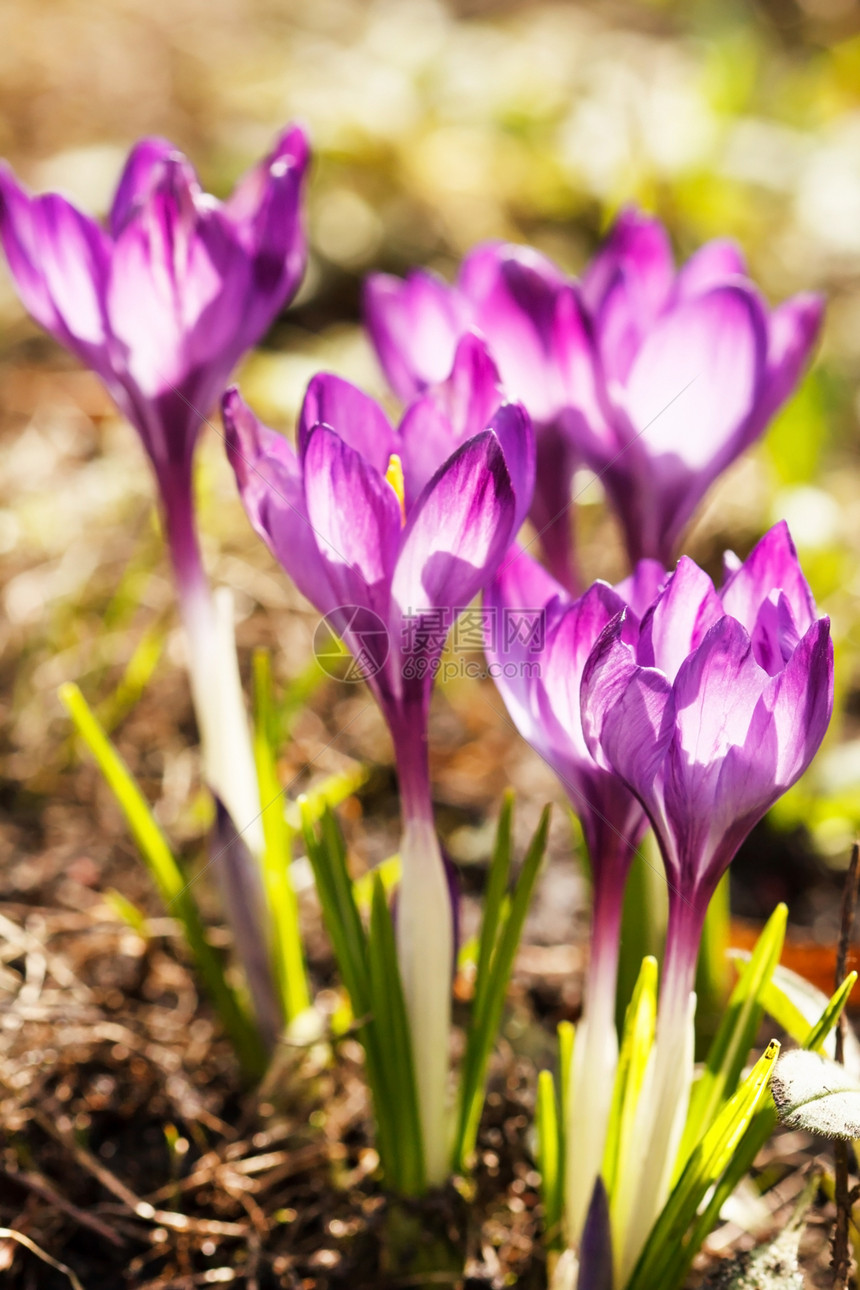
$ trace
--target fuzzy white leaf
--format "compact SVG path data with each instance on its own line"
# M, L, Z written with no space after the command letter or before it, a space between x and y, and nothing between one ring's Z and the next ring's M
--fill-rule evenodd
M860 1139L860 1082L841 1065L811 1051L795 1050L783 1055L777 1063L771 1082L771 1091L781 1120L788 1127L832 1138Z

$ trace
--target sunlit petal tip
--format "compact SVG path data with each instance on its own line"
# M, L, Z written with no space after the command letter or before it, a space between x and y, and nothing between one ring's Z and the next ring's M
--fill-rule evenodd
M133 217L140 204L147 199L153 186L160 176L163 163L177 152L174 147L166 138L151 136L142 139L136 143L130 152L116 190L109 217L109 228L113 238L119 236L129 219Z
M326 425L336 432L339 437L362 455L381 475L385 474L391 454L397 450L397 438L383 410L374 399L349 381L331 373L318 373L310 380L301 408L298 425L298 444L300 454L305 455L311 430L318 424Z

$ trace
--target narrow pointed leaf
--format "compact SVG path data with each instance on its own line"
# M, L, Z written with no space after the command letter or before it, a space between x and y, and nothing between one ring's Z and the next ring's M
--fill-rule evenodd
M811 1051L819 1052L829 1035L835 1027L850 996L858 976L857 971L852 971L833 994L819 1020L812 1028L806 1037L802 1047Z
M422 1137L411 1040L396 951L394 932L383 883L377 873L374 882L368 943L372 1021L388 1070L388 1084L394 1099L392 1108L396 1122L397 1148L400 1159L399 1192L404 1195L420 1195L425 1189Z
M463 1169L474 1148L483 1101L487 1062L501 1022L506 990L534 886L545 851L549 826L550 808L546 806L523 863L506 918L499 928L487 975L487 982L479 999L476 994L469 1025L466 1053L461 1076L459 1106L453 1154L454 1169Z
M784 940L788 911L783 903L774 910L759 938L752 954L732 992L721 1023L709 1051L703 1072L693 1091L677 1166L679 1170L726 1100L734 1091L757 1034L764 1009L763 996L779 960Z
M558 1248L562 1213L560 1201L560 1180L562 1172L559 1145L559 1118L554 1079L551 1071L544 1069L539 1072L536 1109L537 1161L541 1177L541 1192L544 1208L545 1234L551 1248Z
M135 706L146 688L162 655L167 635L166 624L157 621L146 631L138 642L124 670L122 677L113 692L99 708L99 719L107 732L111 732Z
M60 690L60 697L81 737L91 752L125 817L132 834L168 912L179 921L201 977L247 1074L253 1077L261 1076L267 1064L265 1048L251 1020L227 981L221 959L207 940L205 928L188 881L177 863L148 803L125 763L103 730L77 686L67 683Z
M561 1021L557 1027L557 1037L559 1060L559 1103L561 1112L560 1129L562 1148L562 1160L564 1157L564 1144L566 1128L570 1112L570 1094L575 1038L575 1025L568 1021Z
M398 853L382 861L371 870L357 878L353 883L355 900L358 907L362 914L369 915L371 908L375 884L378 876L387 895L391 895L396 889L401 877L402 867Z
M655 957L647 956L643 960L631 1001L627 1009L609 1119L602 1174L608 1194L612 1196L618 1172L626 1158L640 1093L654 1039L657 1003L658 964Z
M387 1182L395 1190L399 1189L402 1172L397 1127L392 1114L394 1104L386 1055L380 1043L378 1030L373 1024L371 979L368 941L355 898L354 887L347 868L343 840L332 812L326 807L321 822L321 837L317 836L315 824L304 802L300 800L303 816L303 831L307 855L312 868L325 924L344 985L349 995L359 1040L364 1048L367 1080L374 1103L377 1148Z
M236 955L243 968L259 1029L268 1049L273 1048L282 1030L283 1014L269 953L269 938L261 878L257 863L244 840L237 830L223 802L215 795L215 819L210 837L209 862L220 890L224 908L229 910Z
M850 974L830 999L807 980L789 969L778 966L764 996L766 1010L786 1031L795 1042L805 1048L820 1052L831 1035L843 1007L851 993L857 974Z
M365 784L369 776L368 767L359 766L328 777L305 794L303 800L303 810L308 817L315 822L321 818L327 807L333 810ZM298 827L300 823L300 814L293 803L288 803L286 807L287 822L293 827Z
M513 794L508 790L503 799L484 899L478 950L474 997L474 1005L477 1011L483 1006L489 979L491 962L509 878L512 850L512 836Z
M626 1290L652 1290L658 1284L662 1290L673 1290L678 1283L673 1264L682 1261L684 1256L684 1239L708 1190L718 1182L740 1146L748 1129L767 1094L770 1077L779 1051L779 1042L772 1041L749 1075L723 1109L695 1148L647 1240Z
M718 1221L723 1206L741 1180L749 1171L755 1159L776 1128L778 1120L775 1107L772 1102L762 1106L757 1112L735 1154L698 1217L689 1238L676 1252L672 1277L667 1276L666 1287L670 1290L683 1282L697 1252ZM830 1000L816 1023L807 1033L804 1048L814 1052L823 1044L835 1025L853 986L856 974L852 972Z
M285 818L283 793L277 773L277 749L271 673L268 654L262 650L255 652L253 663L254 689L254 754L261 801L264 838L263 879L271 924L273 962L281 996L284 1014L288 1023L310 1006L296 895L292 885L289 868L292 854L292 832Z

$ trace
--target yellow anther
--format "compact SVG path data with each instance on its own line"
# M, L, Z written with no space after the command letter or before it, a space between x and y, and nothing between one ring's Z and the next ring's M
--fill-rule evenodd
M392 488L398 500L400 507L402 523L405 523L405 497L404 478L401 457L396 453L391 455L385 475L386 480Z

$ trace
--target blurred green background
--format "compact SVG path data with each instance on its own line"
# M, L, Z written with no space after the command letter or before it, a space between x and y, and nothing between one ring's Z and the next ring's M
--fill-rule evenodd
M839 703L826 748L805 781L779 806L771 822L788 831L806 829L821 860L841 866L860 819L860 532L858 430L860 375L860 6L850 0L568 4L367 0L6 0L0 11L0 151L33 188L59 188L88 208L104 212L129 145L141 134L164 133L193 158L208 189L223 195L290 117L307 123L315 158L309 206L311 260L302 293L240 375L244 393L270 423L290 427L310 374L328 367L384 396L382 380L359 326L359 288L364 272L427 263L449 276L468 247L488 236L530 241L576 273L622 203L639 202L666 220L681 258L711 236L735 236L771 301L811 288L829 296L825 334L814 371L759 448L736 465L711 495L686 546L712 568L725 545L742 553L775 518L787 516L820 603L834 617ZM194 743L169 580L153 515L153 490L132 432L118 421L101 388L24 317L7 276L0 272L0 577L3 587L0 621L0 792L14 820L3 836L4 884L20 893L46 876L29 858L38 850L57 873L73 854L105 855L123 831L94 776L65 774L76 763L55 687L76 679L109 722L175 838L192 838L201 828ZM560 796L551 776L513 735L490 688L458 681L438 701L433 735L443 829L456 856L466 861L486 845L483 817L509 779L533 807L522 814L525 833L546 796ZM247 528L215 427L205 435L201 456L202 521L210 570L237 589L242 650L266 641L285 682L307 669L315 620ZM388 761L386 741L372 705L330 687L298 720L284 758L283 777L344 769L355 758ZM588 488L578 514L583 566L589 576L621 574L620 547L596 486ZM367 842L369 856L390 850L389 835ZM567 824L559 822L556 847L569 851ZM319 754L331 734L348 729L342 740Z

